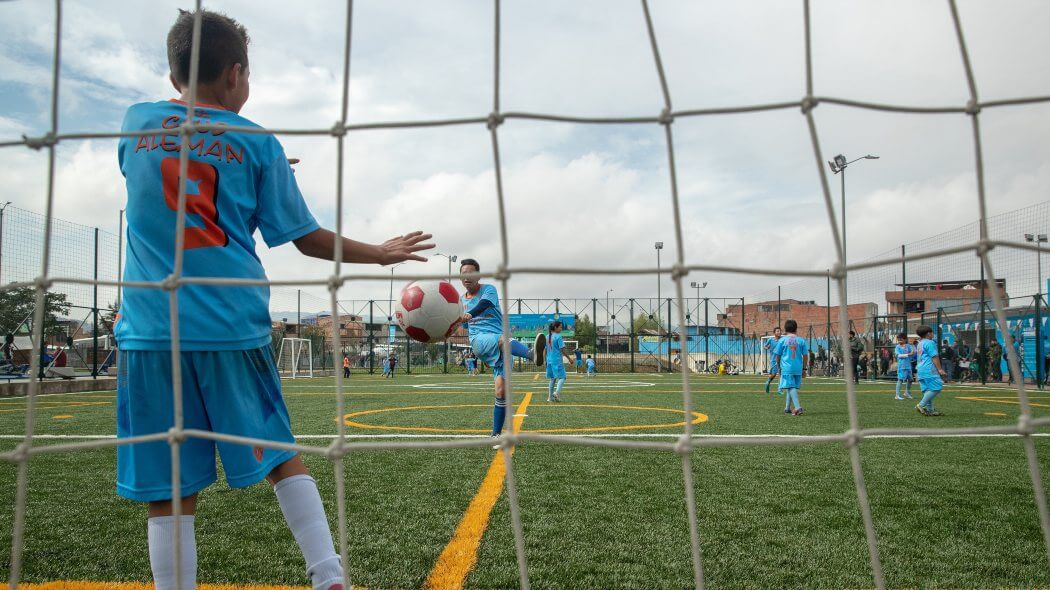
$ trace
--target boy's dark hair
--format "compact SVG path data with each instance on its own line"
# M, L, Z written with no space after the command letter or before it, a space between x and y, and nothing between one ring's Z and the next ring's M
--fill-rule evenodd
M789 333L793 333L797 332L797 323L794 319L790 319L785 322L784 327L784 331Z
M851 337L856 335L855 331L851 330L850 329L849 334Z
M780 326L777 326L774 328L774 332L781 329Z
M549 325L549 332L551 332L556 329L560 328L564 325L563 324L560 320L552 321Z
M927 335L931 334L933 331L931 327L927 325L920 325L916 330L916 334L921 338L925 339Z
M221 13L201 9L201 30L198 77L199 83L210 83L216 81L227 68L239 63L245 71L248 67L248 50L249 38L245 28L235 20ZM167 37L167 50L170 70L177 83L188 87L190 75L193 31L195 13L179 9L179 14Z
M472 266L475 268L475 272L480 272L480 266L478 262L474 259L470 258L466 258L461 260L460 271L465 266Z
M903 339L907 340L907 334L903 332L896 335L897 339Z

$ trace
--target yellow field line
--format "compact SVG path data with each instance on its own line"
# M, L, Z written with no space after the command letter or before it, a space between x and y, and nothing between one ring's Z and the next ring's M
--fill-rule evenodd
M45 406L41 405L36 408L39 410L51 410L92 406L113 405L109 402L65 402L55 405ZM22 412L26 410L25 406L20 408L6 409L0 409L0 413L5 413ZM40 402L44 404L48 402Z
M475 566L481 539L486 529L494 505L502 493L506 470L504 453L498 452L494 458L478 491L470 503L451 540L442 552L425 581L425 589L458 590L462 588L467 575ZM513 422L513 432L519 432L528 406L531 400L532 392L527 392L517 410ZM514 452L513 446L510 452Z
M976 401L986 403L999 404L1020 405L1020 401L1016 398L1011 399L1007 398L993 398L970 396L957 396L957 399L969 401ZM1050 404L1044 404L1033 402L1028 402L1031 407L1050 408Z
M57 582L45 582L41 584L19 584L19 588L27 590L153 590L153 583L133 582L85 582L65 580L61 580ZM309 590L308 586L270 586L258 584L197 584L197 590Z

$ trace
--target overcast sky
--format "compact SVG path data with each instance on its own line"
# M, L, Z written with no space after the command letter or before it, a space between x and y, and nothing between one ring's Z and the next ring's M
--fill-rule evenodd
M664 241L663 263L676 257L664 134L658 125L591 126L514 121L500 127L512 265L635 267L655 264L654 241ZM804 117L795 109L758 114L678 119L674 128L687 262L823 270L834 260L831 234ZM850 260L856 260L974 221L978 214L970 122L966 116L886 114L823 104L814 111L824 156L879 154L850 168L847 183ZM434 232L439 251L478 258L487 271L499 261L499 241L491 146L484 125L354 133L347 142L344 232L357 239L376 241L416 228ZM639 1L510 0L503 3L501 103L504 110L595 116L657 115L663 103ZM492 2L363 0L355 3L350 112L351 123L486 115L492 108ZM969 95L948 6L944 0L812 1L815 94L907 105L964 105ZM719 2L654 0L651 7L675 110L801 99L805 89L802 3L782 0ZM163 40L183 1L66 1L60 123L61 131L116 130L127 104L172 98ZM250 32L252 97L241 114L268 127L329 127L338 118L345 7L339 1L219 1L206 3L240 20ZM959 1L960 12L981 99L1050 94L1050 4L1036 0L1003 2ZM18 0L0 4L0 140L41 134L47 126L53 29L52 2ZM1050 104L985 110L981 117L991 215L1050 200ZM66 142L60 147L55 216L114 231L125 197L113 141ZM288 155L301 158L296 177L321 224L334 227L335 140L282 137ZM654 277L586 278L520 276L511 282L511 297L558 297L651 296L657 291ZM0 173L6 201L42 213L46 154L8 147ZM304 261L291 244L271 250L257 247L271 278L323 276L332 272L329 263ZM743 296L767 290L772 279L699 274L712 296ZM340 299L386 297L387 283L347 284ZM429 264L402 266L443 273L446 261L435 257ZM837 178L831 178L837 208Z

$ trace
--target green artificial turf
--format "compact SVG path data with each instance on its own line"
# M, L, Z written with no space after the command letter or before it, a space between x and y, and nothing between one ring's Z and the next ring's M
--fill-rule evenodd
M892 588L1026 588L1050 585L1050 571L1022 444L1019 438L865 439L860 451L887 583ZM518 447L514 459L531 585L535 588L680 588L693 586L681 456L671 453L531 442ZM797 446L699 448L691 454L705 577L709 588L868 588L874 586L848 450L841 443ZM351 581L369 588L420 588L481 483L495 452L484 449L353 451L344 459ZM38 455L30 463L23 580L149 580L144 507L114 495L115 451L109 449ZM546 402L546 382L527 374L517 376L513 395L516 408L531 393L523 429L658 436L631 439L670 442L681 431L682 383L678 375L604 375L591 379L571 376L559 404ZM267 484L234 491L221 481L201 494L196 528L201 582L305 584L302 560ZM456 375L400 376L394 381L356 375L347 382L346 411L360 425L346 428L355 443L379 435L484 435L491 425L491 378ZM699 435L841 433L850 426L842 381L808 378L801 394L805 416L784 416L782 396L764 394L762 377L691 377L694 410L704 415L695 429ZM857 389L861 428L961 427L1015 424L1019 411L1015 392L1005 389L950 387L936 400L945 417L927 419L914 412L914 402L895 402L891 385L864 383ZM104 392L38 398L36 435L106 435L114 432L115 395ZM295 431L303 444L325 446L337 429L333 378L285 381L285 393ZM518 571L506 492L492 512L467 588L509 588L518 586ZM0 471L0 535L0 574L7 576L17 467L3 462ZM25 399L0 399L0 451L12 450L25 430ZM334 531L337 517L333 467L326 459L310 455L306 461L318 481ZM1032 392L1035 416L1050 416L1050 394ZM1035 439L1043 474L1050 472L1050 439ZM75 442L79 439L40 438L35 445Z

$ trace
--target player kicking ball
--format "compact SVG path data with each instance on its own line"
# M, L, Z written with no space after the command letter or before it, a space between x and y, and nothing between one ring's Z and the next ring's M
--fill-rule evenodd
M469 338L472 350L478 359L491 367L494 383L495 397L493 415L492 437L498 437L502 432L507 410L505 394L505 365L503 355L503 336L502 313L496 288L489 284L483 284L476 278L461 275L461 281L465 289L463 322L467 325ZM529 350L527 346L515 339L510 342L512 356L528 359L542 366L546 345L546 337L542 332L536 335L533 351ZM468 258L461 261L460 274L465 275L480 272L480 265L476 260Z
M946 374L941 365L933 330L930 326L922 325L917 328L916 333L919 337L917 372L918 380L923 395L915 410L925 416L942 416L943 414L935 410L933 403L934 398L943 390L943 378Z
M183 276L266 280L265 271L256 253L253 235L257 229L271 249L291 241L303 255L330 260L338 244L344 262L386 264L425 259L415 253L431 247L429 234L415 232L374 245L348 240L320 227L306 205L281 144L273 135L226 132L219 130L189 134ZM315 590L343 590L344 574L316 484L297 452L189 437L180 446L181 488L173 499L171 451L166 440L117 447L117 494L148 505L147 535L151 569L157 590L191 590L196 587L197 556L194 526L198 494L217 480L217 450L229 485L240 489L267 480L273 487L279 507L305 559L307 577ZM289 443L295 442L271 349L268 287L185 284L177 289L184 428ZM127 185L127 259L123 280L161 282L173 273L181 139L176 128L186 117L194 13L181 11L166 40L171 82L181 95L178 100L136 104L127 110L118 147L120 168ZM117 400L117 436L123 438L166 432L174 426L171 338L168 291L128 286L114 331L120 348ZM202 10L196 113L193 119L203 123L258 127L238 114L249 97L248 36L243 26L223 14ZM179 538L174 540L174 500L180 501ZM164 137L135 134L161 127L172 131ZM181 549L180 563L174 563L175 542ZM176 589L176 567L182 587Z
M563 322L554 320L549 326L549 335L547 341L546 376L549 381L547 402L561 402L560 392L566 379L566 373L563 359L572 361L565 348L563 339L560 333L563 329Z
M779 387L785 394L786 402L784 413L798 416L804 413L799 401L798 393L801 388L807 367L808 359L808 347L805 340L797 336L797 324L795 320L790 319L785 322L784 329L787 334L781 337L774 348L773 355L777 358L781 375Z

